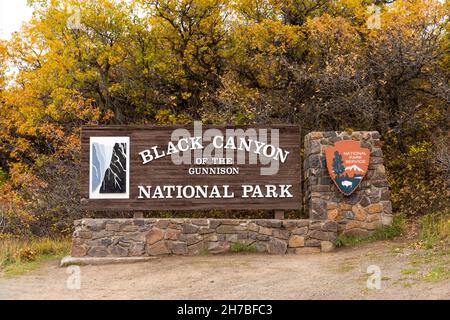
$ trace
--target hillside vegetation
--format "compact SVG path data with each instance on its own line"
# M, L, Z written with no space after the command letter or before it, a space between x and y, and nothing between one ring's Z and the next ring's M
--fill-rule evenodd
M408 217L438 214L449 206L450 187L449 124L449 44L448 1L428 0L336 0L166 0L156 1L138 0L124 1L102 0L29 0L34 9L33 19L9 40L0 41L0 233L24 236L57 236L70 234L73 220L84 215L79 208L80 126L90 124L183 124L198 120L212 124L245 124L288 123L301 125L302 132L328 130L378 130L382 136L386 168L391 187L394 212ZM213 213L224 216L230 213Z

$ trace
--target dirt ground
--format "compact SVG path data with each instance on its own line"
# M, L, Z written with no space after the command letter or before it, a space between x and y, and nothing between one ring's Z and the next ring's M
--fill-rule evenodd
M448 273L448 256L443 255L430 256L428 252L419 251L401 242L386 241L366 244L355 247L339 249L331 253L276 256L256 254L237 254L188 257L166 257L140 263L81 267L81 289L67 289L68 268L60 268L57 261L46 262L39 268L25 275L12 278L0 277L0 299L450 299L450 281L448 277L438 278L443 265ZM370 265L377 265L381 271L381 289L368 289L366 285L369 275L366 268Z

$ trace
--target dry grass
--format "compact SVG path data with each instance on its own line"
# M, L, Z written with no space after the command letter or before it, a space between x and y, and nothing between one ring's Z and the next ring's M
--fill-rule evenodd
M437 248L444 249L448 249L450 238L450 209L445 210L445 211L424 216L419 220L419 244L423 247L428 249Z
M70 239L68 238L57 239L45 238L37 238L29 240L24 240L13 238L0 238L0 271L7 276L22 274L35 268L43 261L50 259L58 259L69 253L70 249Z

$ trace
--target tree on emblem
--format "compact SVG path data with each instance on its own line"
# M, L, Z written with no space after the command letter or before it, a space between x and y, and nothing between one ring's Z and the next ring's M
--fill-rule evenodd
M333 166L333 172L337 175L335 176L339 177L345 172L345 168L342 161L342 157L340 153L337 151L335 151L333 159L332 168Z

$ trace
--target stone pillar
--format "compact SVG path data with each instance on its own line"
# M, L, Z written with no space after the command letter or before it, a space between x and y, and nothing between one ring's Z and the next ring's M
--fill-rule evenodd
M381 225L388 225L392 223L392 208L390 198L390 192L383 162L383 156L381 148L380 135L377 131L368 131L340 132L330 131L328 132L311 132L305 136L304 168L305 188L304 197L305 209L311 219L334 220L338 222L338 229L340 233L356 235L368 235ZM343 195L334 184L327 170L324 149L327 145L334 145L338 140L359 140L362 148L368 148L371 152L368 172L356 190L349 196Z

